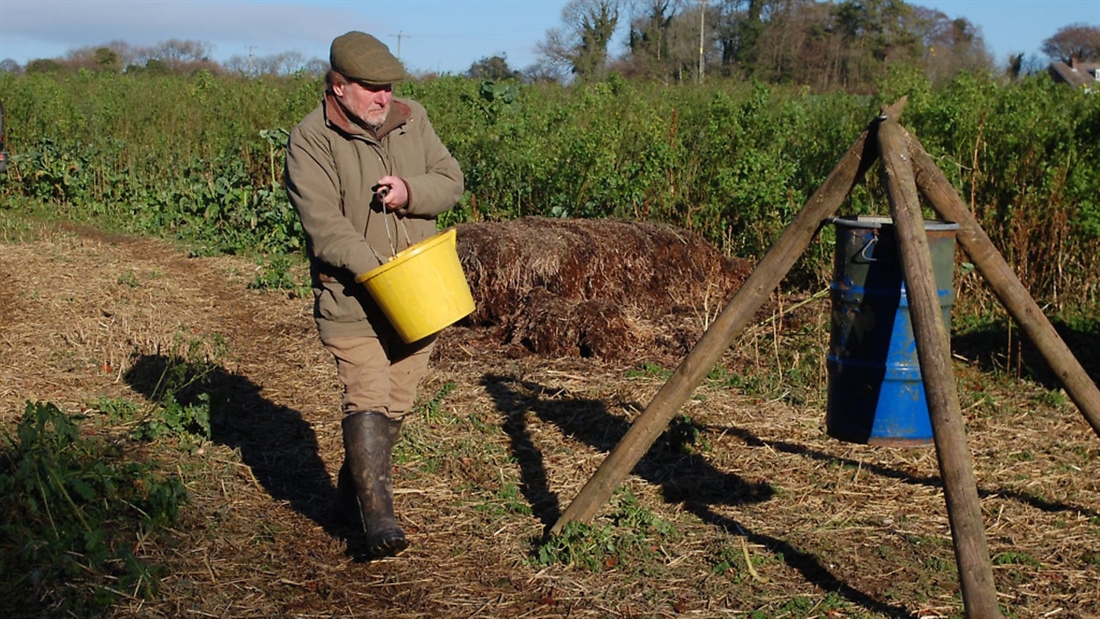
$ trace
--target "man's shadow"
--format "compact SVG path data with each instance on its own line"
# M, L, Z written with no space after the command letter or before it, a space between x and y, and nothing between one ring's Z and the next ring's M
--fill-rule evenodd
M703 521L733 535L741 535L753 543L765 546L812 584L826 591L835 591L853 603L874 612L900 619L912 616L907 608L883 603L839 580L813 555L799 550L788 541L749 530L736 521L713 510L712 505L741 505L766 501L773 497L774 491L770 484L749 482L734 474L717 470L699 454L682 452L675 426L659 438L632 471L649 482L660 486L662 495L669 503L679 503ZM529 411L560 428L564 434L582 441L601 451L611 451L620 441L631 425L622 417L612 415L600 400L557 399L551 390L535 382L496 375L485 375L481 381L504 418L503 426L520 467L521 491L532 507L533 514L549 529L561 517L562 509L558 498L549 488L541 453L532 439L526 423L526 416Z
M273 499L287 502L296 511L312 520L333 536L347 538L350 532L334 515L332 507L336 491L320 455L316 434L298 411L272 402L260 395L261 388L246 377L228 372L218 365L188 363L185 359L160 355L144 355L138 359L124 377L128 384L151 401L163 402L168 393L183 407L209 405L211 441L239 450L243 464L248 466L254 478Z

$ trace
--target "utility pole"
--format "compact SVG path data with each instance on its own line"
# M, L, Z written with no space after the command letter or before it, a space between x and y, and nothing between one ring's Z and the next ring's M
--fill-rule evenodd
M399 33L395 35L391 34L392 35L388 35L397 39L397 52L396 56L399 61L401 60L401 46L402 38L409 35L403 35L403 31L399 31Z
M703 83L704 79L704 68L705 64L704 60L705 32L705 20L706 0L699 0L700 20L699 56L698 65L698 83Z

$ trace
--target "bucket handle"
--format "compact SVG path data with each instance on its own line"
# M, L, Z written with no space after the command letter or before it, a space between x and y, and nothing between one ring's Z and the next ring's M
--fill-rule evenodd
M384 227L386 231L390 252L390 258L383 260L371 245L370 247L372 252L377 260L381 264L396 257L397 253L394 237L397 233L397 228L399 223L404 235L407 247L412 245L406 226L401 218L395 213L391 212L395 221L394 228L394 232L391 234L387 216L388 213L383 202L382 207L382 214ZM382 186L376 194L381 204L388 193L388 189ZM374 209L368 209L367 226L369 229L369 221Z

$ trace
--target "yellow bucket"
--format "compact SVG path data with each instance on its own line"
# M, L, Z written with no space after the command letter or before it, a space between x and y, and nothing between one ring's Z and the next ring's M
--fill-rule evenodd
M452 228L402 250L387 262L359 277L355 280L363 284L404 341L409 344L441 330L473 312L475 305L456 250L456 230Z

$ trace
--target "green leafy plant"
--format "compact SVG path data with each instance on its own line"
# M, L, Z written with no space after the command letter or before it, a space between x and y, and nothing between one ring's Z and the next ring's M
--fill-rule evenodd
M704 426L687 415L677 415L670 423L666 433L672 448L676 451L689 454L710 449L710 443L706 439L704 432Z
M131 437L137 440L150 441L170 436L192 440L206 440L212 437L211 418L212 410L221 396L211 381L219 366L204 350L206 343L200 339L191 339L186 344L184 354L169 357L152 391L150 399L154 404L132 430ZM213 356L217 356L225 347L225 343L220 336L215 336Z
M124 594L149 598L156 593L162 571L136 557L131 546L133 538L154 536L176 521L188 493L179 478L163 474L156 465L129 461L120 443L81 433L82 418L68 415L50 403L28 403L14 436L4 435L0 444L0 494L4 505L0 528L0 563L6 576L0 584L0 608L7 607L13 615L52 606L59 614L81 616L99 612Z
M663 540L673 535L674 530L671 524L640 505L638 498L626 487L617 490L611 501L613 512L610 525L598 526L572 521L566 524L559 535L552 536L536 544L534 560L543 566L557 563L578 565L592 571L597 571L630 565L635 558L640 563L658 552L658 548Z
M276 255L258 270L252 282L247 286L251 289L268 290L283 290L292 291L297 297L304 297L309 289L309 285L298 281L291 272L295 262L288 255Z
M431 398L425 401L418 402L416 406L417 411L423 414L426 419L431 420L438 420L441 414L441 408L443 403L447 396L455 390L456 384L452 382L447 382L441 386Z
M1039 75L1004 84L989 76L963 73L935 84L908 65L886 70L874 96L812 93L802 88L715 78L696 86L628 80L619 75L569 86L484 81L453 76L401 82L398 94L418 99L429 109L436 130L463 167L466 191L459 204L440 219L442 225L528 216L629 218L673 224L697 231L727 253L750 259L763 255L882 105L909 95L903 120L974 210L977 218L1044 308L1094 307L1100 256L1093 249L1100 238L1100 151L1094 138L1100 103ZM306 240L283 186L287 130L316 105L324 85L320 78L299 75L267 80L237 80L210 75L15 73L3 72L0 82L12 123L7 138L15 151L5 197L32 199L46 215L91 220L132 232L180 238L221 253L300 253ZM882 184L871 174L853 190L844 208L850 214L885 213ZM827 243L814 243L791 274L791 281L816 286L830 269Z

